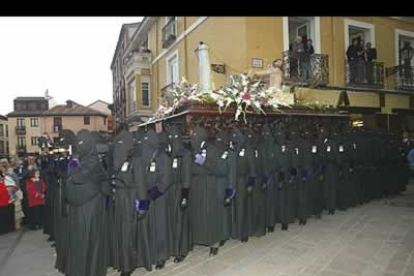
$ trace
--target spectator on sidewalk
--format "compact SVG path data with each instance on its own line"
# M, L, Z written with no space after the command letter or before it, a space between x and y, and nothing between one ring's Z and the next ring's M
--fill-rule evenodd
M8 189L7 188L4 181L4 178L0 178L0 234L4 234L15 231L15 222L14 217L15 219L14 208L14 199L10 198Z
M40 174L38 170L33 170L33 177L26 180L26 187L28 199L29 210L29 214L30 214L28 223L31 230L36 230L42 228L44 220L44 207L46 199L45 195L46 189L46 185L44 181L40 178Z

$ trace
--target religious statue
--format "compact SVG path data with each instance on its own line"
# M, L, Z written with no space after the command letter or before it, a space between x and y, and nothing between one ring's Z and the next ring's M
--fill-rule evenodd
M268 75L269 77L269 88L273 87L274 88L278 91L282 91L283 77L283 62L281 59L277 59L272 62L271 66L267 70L263 70L254 72L249 72L249 75L253 75L253 79L254 78L260 77Z

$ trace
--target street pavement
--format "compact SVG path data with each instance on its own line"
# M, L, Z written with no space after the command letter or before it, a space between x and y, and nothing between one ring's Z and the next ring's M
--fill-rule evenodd
M208 257L209 249L204 247L197 247L181 264L174 264L170 259L163 270L155 270L149 273L143 269L136 270L132 276L179 276L322 276L414 276L414 187L410 185L407 192L400 196L387 200L377 200L363 206L352 208L344 212L337 212L333 215L324 215L321 220L309 219L306 226L291 225L288 231L281 231L279 226L275 232L260 238L250 238L248 243L243 244L238 241L229 241L220 250L218 256ZM46 240L46 236L40 231L23 230L11 234L0 236L0 276L57 276L62 275L53 268L55 257L54 250ZM108 270L108 275L114 276L120 274L112 270Z

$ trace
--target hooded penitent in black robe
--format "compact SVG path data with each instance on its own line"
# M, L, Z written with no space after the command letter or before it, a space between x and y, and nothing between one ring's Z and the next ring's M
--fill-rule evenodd
M339 171L338 170L338 147L336 142L332 139L328 138L325 144L324 143L323 151L325 162L324 162L326 167L324 177L324 199L326 207L331 215L334 213L336 207L338 178Z
M137 213L136 229L135 238L133 246L137 252L136 267L143 267L148 271L152 271L151 254L150 245L149 222L148 211L149 207L148 188L145 178L145 172L146 166L143 161L142 154L142 142L143 134L138 132L133 132L133 139L132 162L133 178L133 182L136 186L137 193L136 194L136 200L135 209Z
M256 228L254 224L255 221L254 216L254 200L253 195L255 187L256 176L254 154L255 154L253 146L247 144L247 137L238 129L234 129L231 134L231 142L234 150L237 155L237 164L236 173L237 171L236 188L237 194L235 200L235 211L233 227L233 238L237 239L241 239L242 242L246 242L249 236L253 235Z
M172 183L167 195L168 215L168 228L170 255L174 257L174 262L181 262L193 248L190 216L189 203L192 200L189 195L191 185L192 167L192 159L190 151L184 148L181 130L175 125L169 132L166 150L171 156L171 162L169 165L171 168Z
M43 230L45 234L49 235L49 240L54 241L55 237L54 228L56 216L57 216L58 208L57 203L58 205L59 186L57 172L57 168L58 156L54 157L42 157L41 166L40 171L41 177L45 182L48 188L46 192L46 202L44 207L44 211L45 215L44 220Z
M317 175L314 169L314 161L316 158L317 151L317 147L312 139L312 135L307 130L303 135L301 140L302 156L302 167L300 175L300 181L303 183L300 183L299 196L300 201L299 204L299 219L303 218L305 219L312 215L316 214L313 198L314 194L316 190L315 184Z
M216 184L218 187L219 198L223 199L219 206L222 206L222 214L220 215L222 220L221 224L222 234L221 239L222 243L232 237L232 217L235 209L234 202L234 198L237 194L235 182L236 182L236 167L237 157L234 151L229 148L230 136L229 132L221 131L216 134L215 139L216 157L215 155L216 163L216 171L215 169Z
M170 252L169 248L168 233L168 223L167 216L168 212L167 201L167 194L172 182L171 173L171 161L165 151L165 148L161 148L158 135L152 130L149 131L143 135L142 144L142 156L145 169L145 182L148 189L148 196L150 200L148 214L150 249L150 255L151 263L157 265L156 268L163 268Z
M216 182L216 149L214 145L208 141L207 133L205 129L200 127L196 127L191 134L192 158L192 174L189 205L191 217L191 221L194 243L200 245L218 248L220 242L222 237L222 228L221 228L223 204L222 192L219 186Z
M134 181L134 167L132 163L131 153L133 146L132 133L124 130L117 134L114 140L114 159L113 163L114 169L113 174L111 177L112 197L109 202L110 214L108 219L110 228L112 233L110 241L111 245L113 260L112 264L114 268L123 273L130 273L134 271L136 267L137 252L133 242L136 237L136 226L137 217L135 203L138 183Z
M337 199L337 208L340 210L346 210L349 206L349 202L351 194L350 192L350 188L349 167L350 169L349 160L350 160L349 156L350 152L348 148L348 145L343 137L339 137L339 134L338 137L333 139L336 139L338 150L337 148L338 156L338 176Z
M102 165L98 159L95 146L97 142L93 138L92 134L86 130L81 130L77 135L78 144L77 149L80 161L80 167L75 168L71 171L66 185L67 197L69 208L67 224L68 230L66 270L65 274L69 276L102 276L106 275L107 269L107 245L106 234L107 228L105 206L105 197L102 185L106 182L105 173Z
M276 162L277 168L278 194L279 220L282 225L282 229L287 230L288 224L293 220L291 216L293 212L291 211L292 207L290 203L291 186L289 182L291 173L290 174L291 160L291 149L288 145L286 141L285 135L282 131L275 132L276 146Z
M262 186L262 190L265 195L265 199L266 205L265 209L266 217L266 226L269 232L273 232L276 223L278 206L277 205L278 201L277 196L278 194L277 189L278 189L275 175L276 171L276 146L274 138L270 130L269 126L265 125L262 130L262 135L263 139L259 145L259 155L261 158L261 163L263 167L262 174L263 178L261 182Z
M347 145L349 165L348 172L348 180L349 184L348 189L349 187L348 203L349 207L354 207L358 204L357 195L357 190L359 186L358 183L359 180L357 174L357 162L356 155L357 157L356 148L357 146L355 142L354 136L355 136L353 131L350 131L346 132L345 140L345 144Z
M253 198L254 236L260 237L266 234L266 190L267 184L264 178L265 174L264 172L263 161L259 148L260 144L263 144L263 136L258 135L254 133L252 129L248 129L245 134L247 138L246 151L248 154L252 153L254 162L255 173L255 186L253 192Z
M68 177L68 165L72 157L69 154L67 157L61 160L58 164L59 186L59 212L57 222L57 227L55 235L56 249L56 258L55 267L59 272L64 272L66 268L67 250L67 241L68 233L67 228L68 206L66 189L66 185ZM67 149L71 148L72 153L76 152L77 139L74 133L70 130L63 130L59 132L59 146Z
M294 131L290 133L290 139L287 146L291 148L291 160L290 179L292 192L291 195L291 203L293 207L293 211L292 216L293 218L292 223L297 216L300 220L300 224L306 223L306 211L307 207L306 186L304 181L302 181L300 173L302 171L303 153L299 132Z

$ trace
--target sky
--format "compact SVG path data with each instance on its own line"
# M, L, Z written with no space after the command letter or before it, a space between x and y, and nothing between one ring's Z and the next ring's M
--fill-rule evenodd
M112 103L112 74L110 67L122 24L142 21L143 17L0 17L0 114L5 115L13 110L13 98L20 96L44 96L46 89L58 104L64 104L66 100L70 99L83 105L87 105L99 99Z

